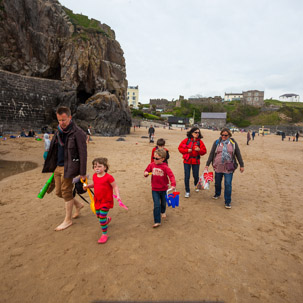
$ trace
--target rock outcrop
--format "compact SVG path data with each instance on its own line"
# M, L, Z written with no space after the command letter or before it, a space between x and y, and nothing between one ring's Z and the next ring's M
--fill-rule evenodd
M62 6L55 0L0 0L0 69L21 75L63 81L75 94L70 91L62 91L61 97L56 102L56 106L63 104L71 107L74 119L85 129L89 123L96 132L102 135L119 135L129 133L131 122L131 117L126 98L127 84L125 62L122 49L116 40L114 31L108 26L85 16L77 15Z

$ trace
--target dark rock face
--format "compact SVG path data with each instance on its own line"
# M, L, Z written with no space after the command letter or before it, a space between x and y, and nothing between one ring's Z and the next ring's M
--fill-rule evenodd
M90 124L94 131L102 135L117 135L129 133L131 124L131 117L126 98L127 85L125 63L122 50L119 44L115 39L115 33L106 25L94 20L94 28L87 28L76 23L71 11L64 8L55 0L0 0L0 69L21 75L63 81L71 90L63 90L55 102L49 102L57 105L66 105L71 107L73 116L81 126L85 128ZM53 113L56 107L52 107Z

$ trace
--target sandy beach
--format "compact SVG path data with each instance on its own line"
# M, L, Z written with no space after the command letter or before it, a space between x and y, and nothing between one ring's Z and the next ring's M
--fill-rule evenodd
M54 228L63 221L65 203L52 193L39 200L37 194L51 174L42 174L44 142L28 138L9 139L0 143L0 156L2 160L35 162L38 166L32 170L9 176L0 181L1 267L0 303L27 302L62 302L66 303L104 301L190 301L253 302L303 303L303 203L302 195L303 151L303 139L299 137L299 142L281 141L281 137L276 135L258 136L246 146L246 133L235 133L233 137L239 144L245 165L245 173L235 172L233 181L232 210L224 209L224 199L213 200L214 182L209 189L197 193L193 191L193 178L191 177L191 198L184 199L184 178L182 158L176 147L187 136L185 131L156 128L156 139L163 137L170 152L169 165L175 175L180 198L180 207L173 209L168 207L166 220L158 229L153 229L153 205L149 178L144 178L143 173L149 162L153 144L148 143L146 127L141 128L124 137L125 141L117 141L118 137L92 137L93 141L88 144L88 174L92 175L91 161L96 157L103 156L109 158L110 170L118 185L123 203L129 207L128 211L116 205L110 212L112 219L108 230L109 240L105 245L97 244L101 231L98 221L87 204L81 211L81 215L69 229L55 233ZM209 152L213 142L220 136L218 131L202 130L203 140ZM200 174L202 173L208 154L201 158Z

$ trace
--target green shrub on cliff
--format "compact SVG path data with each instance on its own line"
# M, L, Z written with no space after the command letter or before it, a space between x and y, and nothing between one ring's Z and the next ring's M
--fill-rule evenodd
M81 14L74 14L73 11L65 7L63 7L66 13L69 17L73 25L82 27L83 28L88 30L89 31L94 30L92 31L100 33L108 37L110 37L109 34L104 31L100 28L100 23L99 21L94 19L90 19L86 16Z

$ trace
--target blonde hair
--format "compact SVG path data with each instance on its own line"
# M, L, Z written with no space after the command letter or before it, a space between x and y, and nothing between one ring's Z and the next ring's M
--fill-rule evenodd
M98 163L99 164L101 164L105 166L105 171L106 173L109 169L108 159L107 158L99 157L100 158L95 158L92 162L93 167L94 169L94 165Z
M165 160L166 156L166 150L162 149L157 149L154 153L158 155L160 158L164 158Z

